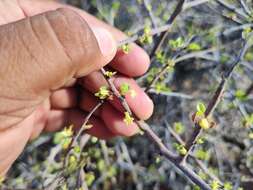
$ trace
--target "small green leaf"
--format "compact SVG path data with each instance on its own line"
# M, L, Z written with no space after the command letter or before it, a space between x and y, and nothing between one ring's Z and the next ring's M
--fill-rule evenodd
M129 44L125 44L121 46L122 51L126 54L128 54L130 51L130 45Z
M232 184L229 182L225 182L224 185L224 190L232 190L233 188Z
M199 102L196 107L198 113L202 115L204 115L205 111L206 111L206 107L204 103L200 102Z
M238 89L235 93L235 97L239 100L243 101L247 99L247 97L245 91L239 89L239 91Z
M129 84L125 83L123 83L122 85L121 83L120 90L121 95L125 96L125 95L129 92L130 88Z
M210 154L206 151L202 149L198 149L197 151L196 149L195 155L197 159L204 160L206 161L209 160L210 156Z
M177 134L181 134L184 133L185 129L185 126L180 122L175 122L173 126L174 129Z
M170 41L168 42L170 47L174 50L178 49L183 47L185 42L184 43L184 39L182 37L178 37L176 40L170 39L172 40L168 40Z
M218 181L215 180L211 182L211 189L214 190L219 190L221 186L220 185Z
M187 48L189 50L193 51L197 51L201 50L201 46L197 43L193 42L189 44Z
M89 172L85 174L85 180L88 186L90 187L95 179L95 176L93 172Z
M144 31L143 35L139 38L140 43L145 44L152 44L153 40L153 38L151 34L151 27L149 26L145 26L143 31Z
M198 138L197 140L197 144L204 144L205 140L204 138Z

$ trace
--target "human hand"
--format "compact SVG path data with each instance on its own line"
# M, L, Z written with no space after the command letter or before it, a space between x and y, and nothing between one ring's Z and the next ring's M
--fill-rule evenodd
M22 151L28 140L36 137L43 131L55 131L71 124L79 128L86 115L98 101L93 95L102 85L106 85L106 82L97 70L107 64L118 72L114 82L116 87L125 82L129 83L132 89L137 92L137 96L133 98L127 95L126 99L133 112L141 119L147 119L152 114L153 108L152 102L131 77L142 75L148 69L149 59L146 53L139 47L133 43L130 54L124 54L120 51L116 51L116 42L125 38L124 34L80 10L51 1L39 0L0 1L0 58L1 62L0 75L0 175L4 175L11 165ZM130 136L137 132L136 123L128 126L123 122L122 108L116 99L104 104L89 121L94 126L87 133L105 139L119 135ZM58 9L64 7L69 9Z

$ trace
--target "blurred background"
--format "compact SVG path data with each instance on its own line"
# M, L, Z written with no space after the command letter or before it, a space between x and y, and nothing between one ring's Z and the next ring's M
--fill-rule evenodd
M222 73L231 66L232 61L235 60L242 45L242 32L253 27L253 2L249 0L188 0L184 7L184 11L179 15L162 49L160 57L158 55L153 58L151 66L147 74L137 79L138 83L143 87L147 86L164 65L164 60L179 59L174 67L170 68L159 80L149 93L155 103L155 110L153 116L148 122L152 128L163 140L167 147L175 151L179 136L185 142L189 137L194 127L190 117L196 110L197 102L207 103L210 99L221 79ZM189 160L193 170L202 178L209 183L217 178L227 185L228 190L253 190L253 67L253 49L251 48L246 54L244 59L233 74L223 98L212 118L216 125L202 135L203 142L195 148L193 154L195 158ZM178 170L168 161L159 155L156 149L145 136L139 135L129 138L117 138L106 142L84 134L80 143L83 161L82 167L73 164L70 173L66 174L65 178L58 181L60 185L54 185L55 189L73 189L112 190L191 190L198 189ZM97 17L129 34L134 34L148 25L154 28L164 25L174 10L177 0L66 0L61 2L81 8ZM17 189L41 189L45 188L54 181L61 170L62 154L62 146L57 140L60 132L55 134L45 134L29 144L24 152L15 163L8 176L2 184L2 188ZM85 173L82 186L77 183L81 170ZM152 43L143 47L150 53L153 47Z

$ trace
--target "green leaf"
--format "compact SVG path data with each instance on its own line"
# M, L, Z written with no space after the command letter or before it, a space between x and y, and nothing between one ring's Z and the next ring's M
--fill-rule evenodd
M224 190L232 190L233 188L232 184L229 182L225 182L224 185Z
M194 51L198 51L202 49L200 45L197 43L193 42L189 44L187 48L189 50Z
M125 95L124 96L129 92L130 88L129 84L125 83L123 83L122 85L121 83L120 90L121 95Z
M175 122L173 126L174 129L177 134L181 134L184 133L185 129L185 126L180 122Z
M247 99L247 97L245 91L238 89L240 90L238 90L235 92L235 96L238 100L243 101Z
M218 181L214 180L215 181L212 181L211 185L211 189L214 190L219 190L221 186L220 185Z
M115 0L112 4L112 8L114 11L118 11L120 7L120 2L116 1Z
M205 161L209 160L210 156L210 154L206 151L202 149L197 149L199 150L196 150L195 154L196 158L200 159L201 160L207 160Z
M183 47L185 42L184 43L184 39L182 37L178 37L176 40L170 39L172 40L168 40L170 41L168 42L170 47L174 50L178 49Z
M196 107L197 111L200 115L204 115L205 111L206 111L206 107L204 103L203 102L199 102Z
M93 172L89 172L85 174L85 180L88 186L90 187L95 179L95 176Z
M130 45L129 44L125 44L121 46L121 50L126 54L128 54L130 51Z

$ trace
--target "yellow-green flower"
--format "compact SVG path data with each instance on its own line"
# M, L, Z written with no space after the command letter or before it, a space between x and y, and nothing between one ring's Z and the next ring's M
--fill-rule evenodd
M151 44L153 41L153 37L151 35L151 28L149 26L145 26L144 30L144 34L139 38L139 41L143 44Z
M200 127L206 130L210 128L210 126L209 121L205 118L204 118L200 119L200 121L198 123Z
M117 72L107 71L106 70L105 75L109 78L110 78L114 76Z
M124 112L125 116L123 121L127 124L125 125L131 125L133 123L134 119L135 118L131 117L132 116L128 113L130 112L125 112L125 114Z
M99 90L96 94L95 92L95 96L102 100L103 100L109 97L110 93L109 89L105 86L102 86L102 88L101 86Z
M121 50L126 54L128 54L130 51L130 45L129 44L125 44L121 46Z

